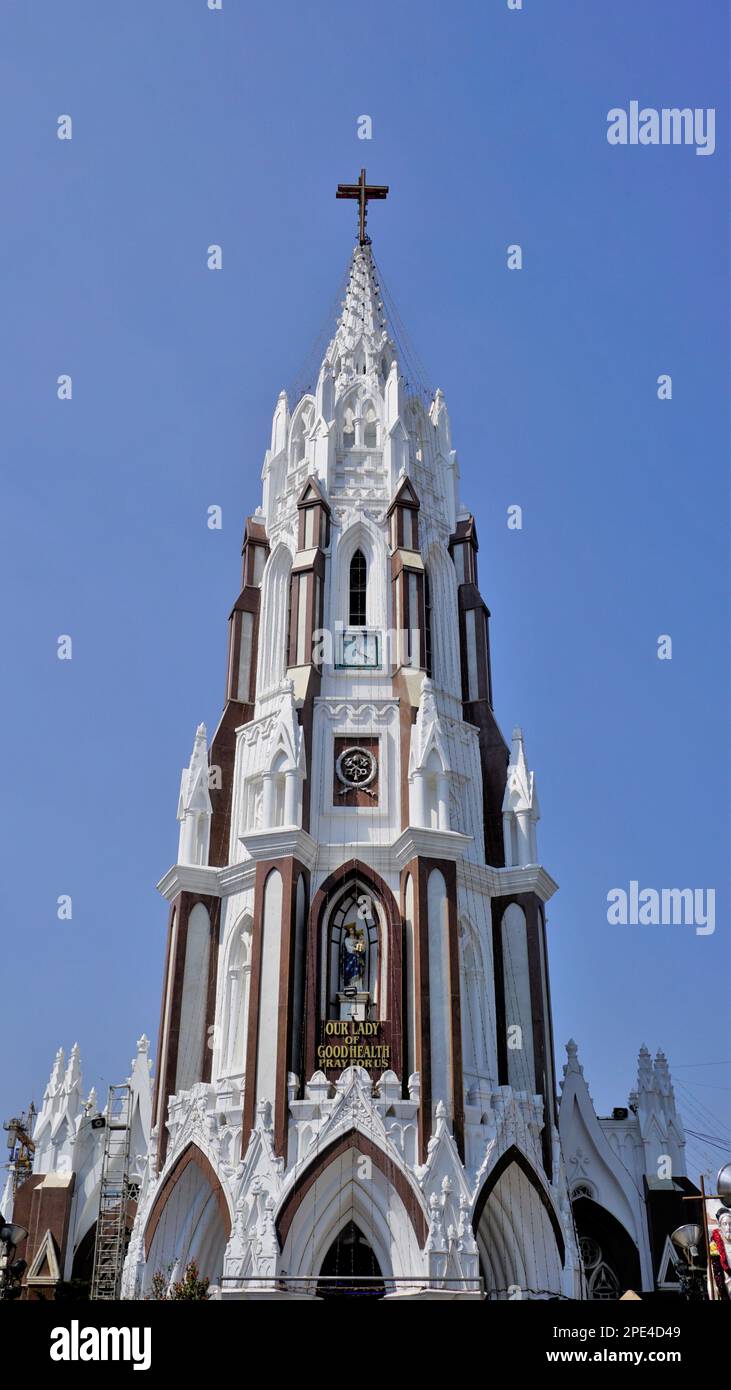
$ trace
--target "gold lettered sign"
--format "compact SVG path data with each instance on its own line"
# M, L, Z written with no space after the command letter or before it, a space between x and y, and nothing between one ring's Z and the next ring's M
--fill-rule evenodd
M323 1070L334 1069L341 1070L350 1065L359 1065L367 1070L382 1071L390 1067L391 1048L384 1036L383 1024L379 1022L351 1020L329 1020L321 1022L321 1040L317 1050L317 1062Z

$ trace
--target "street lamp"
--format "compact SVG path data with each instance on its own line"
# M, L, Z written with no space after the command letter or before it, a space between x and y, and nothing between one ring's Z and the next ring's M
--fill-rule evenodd
M703 1237L703 1229L700 1225L692 1223L681 1226L672 1232L670 1239L681 1255L683 1263L679 1263L676 1267L683 1297L690 1301L704 1301L707 1297L705 1282L705 1270L703 1266L695 1263Z
M18 1298L21 1293L21 1278L27 1267L26 1261L21 1259L15 1262L14 1257L17 1245L27 1238L29 1232L17 1223L7 1222L0 1216L0 1242L4 1247L4 1258L2 1284L0 1288L0 1298L9 1300Z
M717 1178L717 1195L725 1207L731 1207L731 1163L726 1163L719 1171Z

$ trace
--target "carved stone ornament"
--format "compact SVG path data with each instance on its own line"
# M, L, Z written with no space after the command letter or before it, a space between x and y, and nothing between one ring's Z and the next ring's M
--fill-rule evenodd
M370 750L357 746L352 746L343 750L336 762L336 774L340 782L348 789L358 789L367 787L375 778L377 771L377 760Z

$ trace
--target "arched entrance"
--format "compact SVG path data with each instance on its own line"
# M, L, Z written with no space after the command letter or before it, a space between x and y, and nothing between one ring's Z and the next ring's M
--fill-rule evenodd
M618 1299L627 1289L639 1290L642 1283L638 1250L628 1232L611 1213L588 1196L579 1196L572 1202L589 1299L597 1301L610 1301Z
M382 1298L386 1292L379 1263L370 1244L357 1225L351 1220L340 1231L330 1247L321 1267L317 1288L317 1296L324 1299L353 1296Z
M352 1130L328 1146L304 1172L288 1194L275 1220L282 1253L282 1271L294 1278L312 1280L311 1292L321 1278L333 1278L336 1272L351 1273L359 1279L378 1276L387 1287L392 1280L422 1275L422 1251L429 1229L418 1188L400 1166L363 1133ZM348 1229L353 1225L357 1237Z

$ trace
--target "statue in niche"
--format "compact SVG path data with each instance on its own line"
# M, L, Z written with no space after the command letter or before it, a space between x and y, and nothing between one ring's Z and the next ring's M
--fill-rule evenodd
M364 928L361 923L347 923L343 934L341 952L341 990L360 990L363 984L366 962L366 941Z

